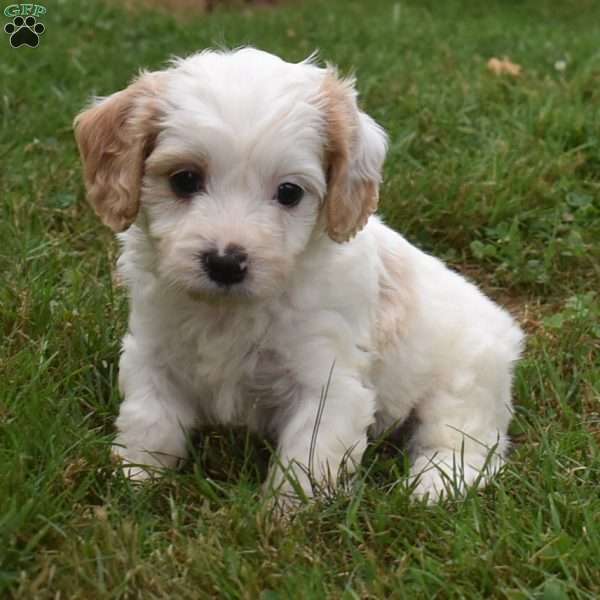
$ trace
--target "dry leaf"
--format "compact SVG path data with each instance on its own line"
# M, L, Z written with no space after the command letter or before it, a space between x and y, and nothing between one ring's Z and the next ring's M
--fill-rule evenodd
M104 506L94 506L92 510L93 510L93 515L98 521L102 521L104 522L108 520L108 512L106 507Z
M487 64L488 70L498 76L506 74L515 77L517 77L521 74L522 68L521 66L512 62L507 58L499 59L494 57L489 60Z
M73 485L81 473L87 469L88 465L87 461L83 457L79 457L69 462L65 467L62 474L63 483L65 487L69 487Z

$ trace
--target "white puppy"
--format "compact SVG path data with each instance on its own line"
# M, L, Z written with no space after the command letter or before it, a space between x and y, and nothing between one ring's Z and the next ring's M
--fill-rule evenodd
M343 468L352 473L366 448L367 438L401 423L413 412L418 423L411 446L414 494L436 500L450 483L454 491L483 480L500 466L508 446L507 429L511 416L511 379L524 337L512 318L471 284L385 226L374 214L387 142L385 131L357 107L354 81L340 79L333 68L319 68L311 59L294 65L265 52L249 48L228 52L207 51L174 62L167 70L142 74L126 89L97 102L78 116L74 127L83 162L89 199L103 221L118 232L123 249L118 268L129 289L131 313L120 364L120 384L124 399L117 422L116 452L131 466L130 476L145 477L152 468L174 467L185 454L187 433L203 423L242 424L276 439L279 453L270 482L290 491L289 470L310 496L314 483L333 483Z

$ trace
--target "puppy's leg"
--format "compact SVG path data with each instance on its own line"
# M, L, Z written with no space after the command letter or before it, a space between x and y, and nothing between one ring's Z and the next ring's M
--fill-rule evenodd
M169 377L165 368L152 366L146 362L145 357L139 352L134 338L129 334L124 341L124 350L120 363L120 385L124 398L116 424L118 432L113 449L114 454L127 465L125 472L130 479L144 480L163 468L174 468L186 455L187 434L195 424L196 414L193 406Z
M374 420L375 395L373 390L365 387L357 373L336 365L329 378L325 372L322 387L306 382L293 406L284 409L286 417L280 426L278 445L278 463L273 466L268 483L277 492L280 505L283 509L293 506L298 500L294 489L298 484L306 496L310 497L320 490L331 490L337 484L340 477L351 474L359 465L367 443L367 430Z
M428 496L429 502L435 502L443 495L463 492L470 484L485 484L486 480L501 468L508 445L507 430L511 415L510 384L511 379L510 366L506 364L505 368L496 369L491 383L489 373L463 373L462 383L458 383L458 376L454 381L455 385L445 390L438 390L416 407L416 412L420 422L411 443L412 466L411 471L412 482L416 484L414 495L421 498Z

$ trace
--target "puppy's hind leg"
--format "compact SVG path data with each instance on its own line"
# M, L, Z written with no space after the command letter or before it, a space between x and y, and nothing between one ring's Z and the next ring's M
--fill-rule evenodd
M416 407L416 412L419 422L411 444L411 482L414 486L414 495L419 498L427 498L429 502L436 502L441 496L463 493L470 485L482 485L502 467L509 444L507 431L511 416L511 368L509 364L496 365L495 373L464 370L459 374L443 389L438 389Z
M120 364L120 385L124 398L116 424L118 431L113 448L114 455L125 464L125 474L131 479L142 480L156 474L164 468L175 468L187 454L186 447L188 434L196 422L196 412L193 406L170 378L166 369L148 364L138 351L134 338L128 334L124 341L124 350Z

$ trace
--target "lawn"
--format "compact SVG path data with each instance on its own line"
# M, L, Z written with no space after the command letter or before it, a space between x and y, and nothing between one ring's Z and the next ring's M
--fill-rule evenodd
M600 3L589 0L514 0L290 1L274 8L219 10L209 15L145 11L129 12L114 2L64 0L48 3L40 47L11 49L6 34L0 41L0 307L3 340L0 349L0 597L23 598L100 599L107 598L500 598L599 598L600 589ZM412 502L404 486L406 461L395 444L379 442L370 447L354 494L325 499L302 510L290 524L272 522L261 506L260 485L269 456L260 442L241 432L205 431L188 466L138 490L112 473L109 451L119 401L116 379L120 337L126 328L127 301L112 276L118 247L86 205L71 120L92 94L104 95L121 88L140 67L159 67L167 57L217 44L235 46L248 43L299 61L318 47L323 58L357 74L363 105L391 134L381 208L386 220L413 241L471 277L518 316L530 336L515 385L514 451L505 470L487 489L432 507ZM493 75L485 66L489 58L506 56L523 67L519 77Z

